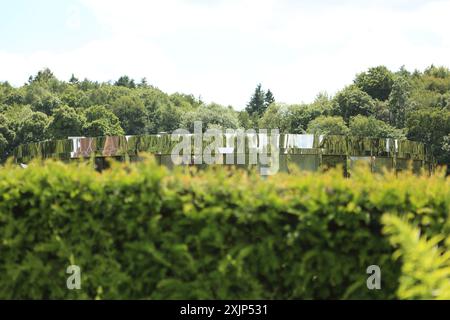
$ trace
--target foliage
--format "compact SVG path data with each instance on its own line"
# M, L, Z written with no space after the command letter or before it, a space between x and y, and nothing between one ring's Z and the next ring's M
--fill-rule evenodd
M0 115L0 159L5 158L10 154L12 145L12 141L13 141L15 137L15 133L11 130L9 121L1 114Z
M68 106L61 106L54 110L49 124L47 130L51 136L57 139L65 139L70 136L81 136L83 127L86 120L76 112L76 110Z
M407 120L408 135L406 136L410 139L426 143L431 147L434 154L440 163L446 163L450 164L450 154L441 148L444 142L444 137L450 133L450 111L444 110L445 109L433 108L435 109L428 110L422 109L411 113Z
M258 84L253 95L252 96L246 108L246 111L251 115L252 115L256 114L260 116L266 111L270 104L274 103L275 99L271 91L269 89L266 93L262 88L262 84Z
M7 121L14 123L18 123L24 119L30 117L33 113L33 111L30 105L12 105L14 106L5 105L3 109L0 113L1 114L7 119Z
M388 103L391 116L391 123L398 128L403 128L405 125L406 117L406 113L410 111L410 104L409 99L410 97L411 85L408 79L404 77L397 77L393 83L392 90L390 94Z
M120 121L115 114L103 106L92 106L85 111L86 124L83 128L84 135L93 137L100 136L112 136L123 135L124 131L120 125Z
M446 236L439 234L428 239L424 236L420 236L420 229L410 224L406 221L394 215L385 215L382 219L384 226L384 232L389 235L389 239L392 244L399 249L395 252L395 258L402 258L402 274L400 278L400 283L397 294L400 299L433 299L450 300L450 251L447 249L450 244L450 236L447 234Z
M133 88L137 87L136 86L133 79L130 79L128 76L124 75L126 76L121 76L115 83L116 86L121 86L133 89Z
M185 128L191 132L194 132L194 121L202 121L203 130L214 127L218 128L227 129L235 129L239 127L239 120L236 113L232 109L224 107L214 103L212 104L201 106L194 110L183 115L181 121L181 127Z
M150 127L149 132L152 133L168 132L172 132L182 126L183 113L182 109L179 108L172 104L158 108L153 114L152 120L150 120Z
M398 139L405 138L405 135L402 131L392 127L384 122L373 117L367 117L359 115L350 119L349 132L351 136L356 136L378 138L394 138Z
M337 94L335 98L336 105L336 113L344 118L347 123L351 117L359 115L369 116L373 114L375 110L375 104L372 98L365 92L355 86L349 86L344 89Z
M268 108L271 104L275 103L275 98L273 94L270 90L270 89L266 92L265 99L265 103Z
M385 212L408 217L429 237L442 235L449 236L450 182L440 174L430 177L418 177L407 173L396 178L394 174L386 173L383 177L370 174L362 170L353 172L352 179L345 179L339 170L325 173L278 175L263 180L258 174L214 168L194 174L177 170L171 175L154 161L132 164L113 164L111 169L98 174L89 164L75 163L69 165L57 162L31 163L26 170L10 164L0 171L0 288L0 299L36 299L85 298L126 299L374 299L395 297L401 277L401 261L391 259L395 249L381 233L381 216ZM73 264L81 267L82 289L71 291L66 288L66 267ZM382 269L382 290L368 290L366 268L375 263Z
M291 124L290 122L291 118L289 114L288 106L274 103L272 103L264 114L259 121L259 128L268 129L279 129L281 133L291 133Z
M377 99L383 101L387 100L391 92L394 81L394 76L392 72L388 70L385 66L379 66L374 68L370 68L367 72L365 72L358 74L354 82L359 88L368 94L374 99Z
M307 130L308 133L316 134L333 135L343 135L348 134L349 130L344 121L342 117L330 116L320 116L309 123Z
M256 117L253 117L249 115L247 111L244 110L237 113L239 114L237 115L239 123L239 127L245 129L253 129L256 127L255 124Z
M45 113L39 112L34 112L29 115L20 121L18 121L17 135L16 138L18 141L18 143L28 143L37 142L45 140L46 133L46 129L49 123L49 119Z
M52 140L69 136L88 135L110 135L123 134L128 135L170 132L182 127L191 128L194 120L204 121L203 127L224 127L252 129L279 127L281 132L304 133L312 121L320 117L339 116L343 118L347 126L351 126L351 119L358 116L365 116L349 133L360 136L376 135L399 137L405 132L408 138L429 144L440 165L450 165L450 152L445 147L444 137L450 134L447 114L450 110L450 71L447 67L431 66L423 71L410 72L403 67L395 73L380 65L358 74L353 85L347 86L333 97L321 92L312 103L277 104L271 90L264 90L261 85L257 86L246 108L239 112L231 107L205 103L191 94L178 93L168 94L149 84L146 79L137 81L125 75L113 82L96 82L71 76L67 82L57 79L49 69L41 70L22 87L15 87L7 82L0 83L0 113L8 121L8 137L3 136L0 158L4 160L15 146L37 140ZM103 116L97 116L93 121L83 119L88 109L102 105ZM67 127L57 127L65 124L53 116L60 115L60 107L67 111ZM48 118L47 130L40 129L46 121L43 112ZM38 120L35 126L28 122L33 116ZM111 111L119 120L119 124L111 115ZM383 121L385 126L370 117ZM346 132L342 126L337 132ZM242 106L234 106L239 110Z
M448 136L445 136L443 140L443 144L442 148L444 152L450 152L450 134L446 135Z
M145 133L145 127L147 116L145 108L143 103L138 97L134 96L122 96L116 100L113 104L113 109L114 114L118 117L123 128L128 134L133 135L141 134Z
M296 104L287 106L287 119L285 120L289 125L289 133L297 134L305 132L310 122L320 116L330 116L333 112L333 103L328 95L324 93L320 93L312 104Z

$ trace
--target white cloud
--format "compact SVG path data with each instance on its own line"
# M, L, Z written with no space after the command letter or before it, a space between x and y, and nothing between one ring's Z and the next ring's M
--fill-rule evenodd
M109 34L107 38L94 40L75 50L61 50L57 52L38 52L20 55L0 51L0 76L19 84L25 81L30 74L45 66L50 67L58 76L67 79L73 71L78 76L102 81L115 79L124 73L137 79L145 76L155 85L169 92L179 91L201 95L206 100L243 108L258 81L271 89L278 100L290 103L312 100L318 92L324 90L333 93L351 82L355 74L371 66L383 64L395 70L404 65L409 69L424 68L432 63L449 65L450 43L447 34L450 29L450 1L380 1L370 4L363 4L359 1L326 1L319 4L315 1L235 0L208 1L204 0L187 1L177 0L154 1L82 0L83 5L92 12L98 22Z

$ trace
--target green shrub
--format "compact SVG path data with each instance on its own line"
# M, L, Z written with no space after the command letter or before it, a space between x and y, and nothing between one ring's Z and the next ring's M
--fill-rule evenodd
M344 179L340 170L320 173L281 174L264 179L257 174L214 167L200 172L169 172L151 160L133 164L113 164L111 168L98 174L89 164L78 163L69 165L58 162L32 163L26 170L10 164L0 170L0 299L92 299L96 298L113 299L135 298L140 299L364 299L395 298L401 275L402 261L392 259L395 248L382 233L381 216L386 212L407 217L429 236L449 234L450 182L440 174L430 177L419 177L407 174L396 177L387 172L384 176L355 171L351 179ZM68 290L66 286L66 268L73 264L81 266L82 290ZM382 290L368 290L366 268L375 264L382 268Z
M447 249L450 244L450 236L437 235L429 239L420 236L420 230L399 217L391 215L386 215L381 219L385 225L385 232L390 235L390 240L392 244L399 247L395 254L396 258L403 258L402 273L400 280L400 285L398 291L398 297L402 299L450 299L450 251Z

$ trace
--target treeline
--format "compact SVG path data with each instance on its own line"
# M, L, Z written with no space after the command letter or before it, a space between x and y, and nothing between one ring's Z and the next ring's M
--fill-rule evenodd
M238 128L279 128L281 132L300 133L339 134L373 137L405 138L426 143L430 146L439 163L450 164L450 72L449 68L432 66L423 71L410 72L404 68L394 73L382 65L356 75L353 83L344 88L333 97L321 92L314 102L290 105L277 103L272 92L258 85L244 111L237 111L231 106L222 106L215 103L207 104L192 95L177 93L170 95L148 84L145 78L138 82L124 75L113 83L102 83L78 79L73 75L69 81L58 80L49 69L42 70L19 89L6 82L0 83L0 158L6 159L18 144L78 136L88 136L152 134L172 131L181 127L192 130L194 121L203 121L205 127Z

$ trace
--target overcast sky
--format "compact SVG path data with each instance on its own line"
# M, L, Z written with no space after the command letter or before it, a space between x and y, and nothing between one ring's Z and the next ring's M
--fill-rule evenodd
M78 77L101 81L115 80L124 73L135 79L147 78L149 83L169 93L177 92L192 93L207 102L212 101L242 109L246 104L257 83L261 82L264 88L270 88L278 101L287 103L310 102L321 90L332 94L352 81L355 74L372 66L385 65L396 71L404 64L408 69L422 69L431 64L450 66L450 0L436 0L323 1L279 0L128 0L124 1L108 0L23 0L7 1L1 0L0 8L0 81L8 80L15 85L24 84L30 75L45 67L49 68L61 79L68 80L73 72Z

